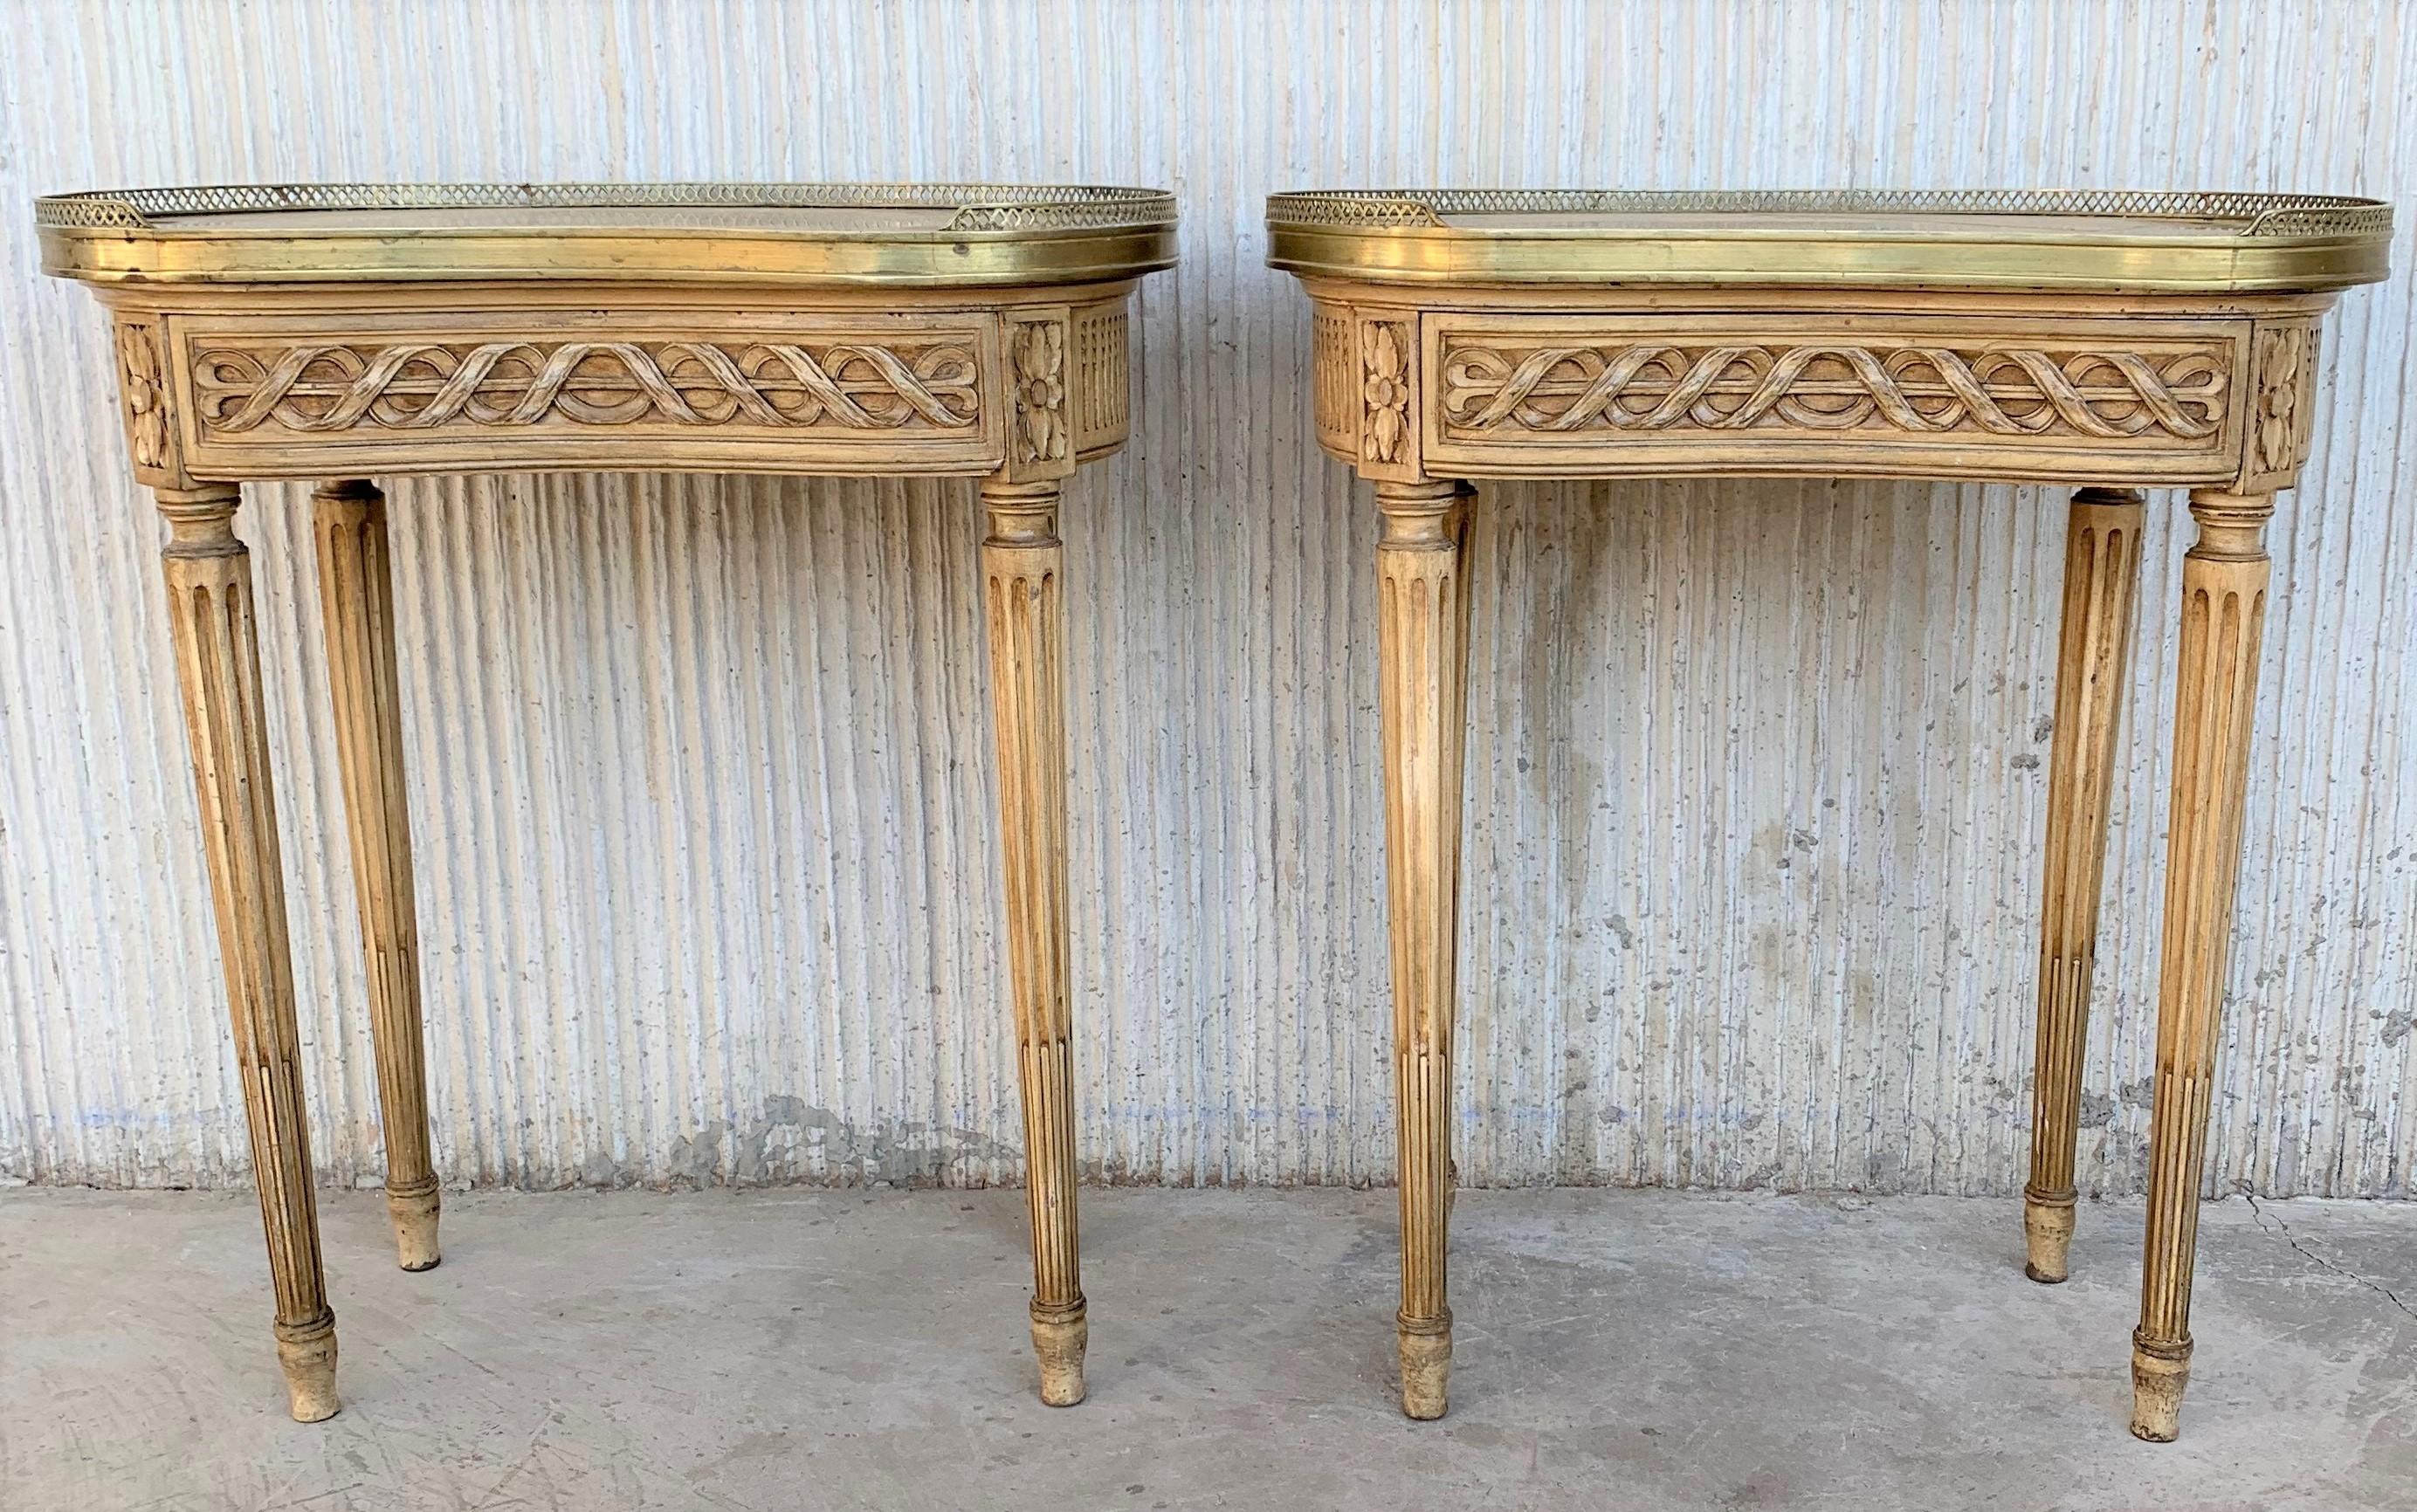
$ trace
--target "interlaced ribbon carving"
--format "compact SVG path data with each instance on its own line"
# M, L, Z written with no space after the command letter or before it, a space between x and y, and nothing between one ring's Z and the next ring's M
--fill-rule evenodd
M525 341L495 341L466 348L415 341L364 351L340 344L294 346L268 361L239 348L205 348L194 357L194 386L204 424L220 432L248 431L271 418L296 431L337 431L367 423L396 429L428 429L463 419L487 426L525 426L557 415L590 425L625 424L653 416L682 424L716 426L740 420L781 429L828 423L854 429L894 430L918 423L952 430L977 422L979 365L969 345L933 344L904 355L878 345L833 343L817 356L799 345L764 342L732 350L707 342L567 342L547 349Z
M1774 351L1756 344L1694 350L1649 342L1622 348L1549 347L1513 353L1475 346L1452 348L1442 362L1446 417L1455 428L1475 432L1507 426L1560 433L1600 425L1633 430L1747 428L1774 416L1787 424L1820 430L1854 430L1877 417L1898 430L1927 433L1974 427L1999 434L2040 434L2060 425L2090 437L2129 437L2155 429L2186 440L2209 437L2219 428L2228 373L2214 353L2188 352L2155 361L2132 352L2080 352L2059 359L2036 349L1991 349L1969 355L1939 347L1905 347L1879 353L1856 345L1804 345Z

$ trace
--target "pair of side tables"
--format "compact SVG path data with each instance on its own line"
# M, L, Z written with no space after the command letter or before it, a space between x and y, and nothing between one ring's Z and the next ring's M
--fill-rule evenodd
M1174 260L1174 198L1125 188L675 185L236 187L65 195L38 203L46 271L92 283L111 314L129 454L168 523L163 570L294 1417L314 1422L337 1412L335 1329L322 1274L248 552L233 528L244 481L312 479L322 608L368 979L392 1222L403 1269L437 1264L438 1187L427 1134L413 875L399 715L384 476L575 469L965 476L979 479L1011 990L1022 1075L1041 1399L1067 1406L1085 1395L1068 994L1060 495L1069 476L1127 438L1130 291ZM2073 483L2053 734L2027 1247L2033 1279L2061 1281L2074 1223L2076 1117L2119 706L2149 486L2187 487L2197 538L2185 556L2143 1294L2133 1353L2134 1433L2173 1439L2192 1349L2188 1310L2213 1052L2232 915L2273 503L2309 451L2318 322L2341 289L2384 277L2388 207L2337 197L2095 192L1666 193L1455 190L1282 194L1269 200L1269 263L1297 275L1313 302L1315 432L1374 486L1400 1182L1402 1409L1441 1416L1452 1344L1446 1272L1467 605L1464 539L1472 478L1819 475Z

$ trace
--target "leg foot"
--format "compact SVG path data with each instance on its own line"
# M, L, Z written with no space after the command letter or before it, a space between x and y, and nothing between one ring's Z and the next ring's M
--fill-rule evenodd
M342 1409L336 1387L337 1344L333 1318L331 1314L312 1323L299 1325L277 1324L276 1331L278 1353L289 1392L291 1415L296 1422L314 1423L333 1417Z
M1449 1318L1437 1325L1400 1323L1398 1339L1402 1386L1402 1405L1405 1415L1417 1420L1436 1420L1446 1415L1452 1345Z
M439 1185L433 1175L408 1188L399 1189L390 1184L387 1190L388 1205L401 1268L409 1272L422 1272L435 1267L442 1261L437 1230L440 1207Z
M1077 1302L1070 1311L1033 1307L1030 1327L1041 1373L1041 1397L1045 1405L1063 1408L1082 1402L1087 1393L1084 1360L1087 1343L1087 1321L1084 1304Z
M2146 1442L2169 1443L2178 1437L2181 1408L2187 1382L2192 1346L2187 1340L2176 1345L2143 1340L2135 1336L2133 1357L2134 1406L2130 1431Z
M2067 1280L2069 1248L2075 1228L2075 1199L2069 1195L2060 1200L2040 1198L2026 1192L2024 1217L2028 1253L2026 1274L2034 1281L2050 1285Z

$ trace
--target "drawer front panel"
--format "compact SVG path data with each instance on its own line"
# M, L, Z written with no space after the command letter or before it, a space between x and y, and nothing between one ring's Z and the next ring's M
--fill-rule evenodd
M342 317L182 318L172 320L171 355L189 463L197 476L252 477L319 476L346 467L386 473L554 467L693 467L805 472L981 472L1003 457L998 323L988 315L905 316L669 311L545 322L485 313L348 323Z
M1424 459L1437 474L1658 474L1759 472L2190 481L2231 477L2239 466L2247 321L2108 322L2002 318L1753 315L1512 315L1445 311L1424 317Z

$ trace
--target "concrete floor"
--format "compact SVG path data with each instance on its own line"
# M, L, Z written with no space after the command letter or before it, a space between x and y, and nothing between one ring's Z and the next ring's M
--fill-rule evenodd
M1025 1247L1019 1192L803 1191L448 1196L445 1264L420 1277L393 1269L376 1193L330 1194L322 1206L346 1410L317 1427L286 1419L270 1344L265 1263L248 1195L0 1191L0 1508L630 1508L1133 1509L1705 1508L2415 1508L2417 1489L2417 1204L2220 1202L2206 1210L2197 1293L2198 1362L2180 1444L2151 1447L2125 1432L2138 1209L2084 1206L2073 1283L2047 1289L2023 1279L2017 1203L1573 1190L1463 1193L1453 1233L1459 1353L1451 1417L1413 1426L1391 1401L1393 1239L1391 1193L1086 1191L1083 1241L1093 1323L1089 1401L1071 1411L1041 1407L1024 1330Z

